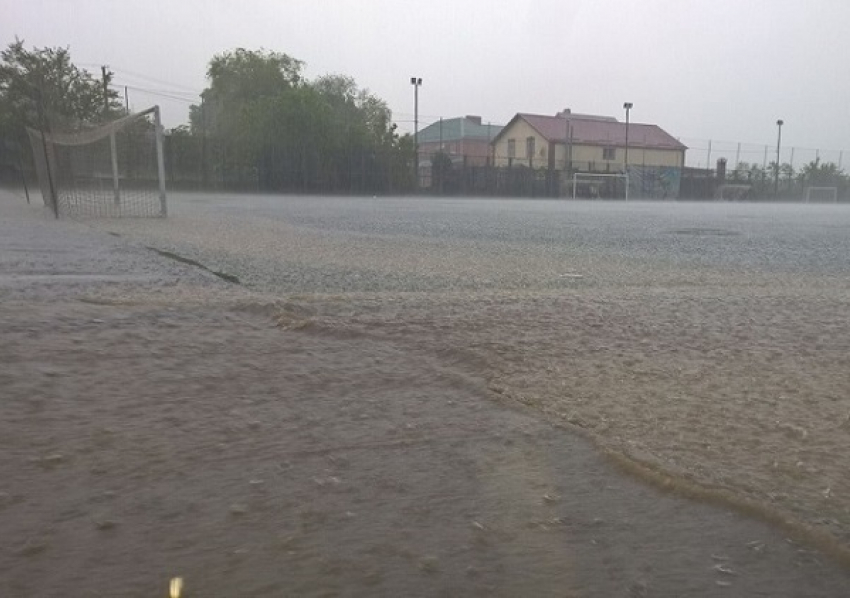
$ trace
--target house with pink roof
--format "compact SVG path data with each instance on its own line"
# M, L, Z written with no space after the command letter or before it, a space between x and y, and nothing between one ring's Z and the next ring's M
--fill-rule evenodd
M651 124L620 122L614 117L574 113L567 109L553 116L522 113L517 113L492 141L494 164L499 167L517 167L549 171L558 195L569 196L572 190L573 174L628 174L629 196L652 199L673 199L678 196L681 177L687 147L657 125Z

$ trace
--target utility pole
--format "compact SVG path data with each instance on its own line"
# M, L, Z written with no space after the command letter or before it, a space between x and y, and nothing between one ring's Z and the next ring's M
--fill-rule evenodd
M111 73L109 73L107 66L101 66L102 74L102 84L103 88L102 92L103 96L103 107L104 115L107 115L109 111L108 86L111 79Z
M129 105L128 86L125 85L124 88L125 108L127 113L129 113L130 112Z

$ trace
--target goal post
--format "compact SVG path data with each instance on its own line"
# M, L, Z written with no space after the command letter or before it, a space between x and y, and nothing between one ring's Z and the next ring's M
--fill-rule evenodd
M718 199L721 201L737 201L747 199L749 198L752 186L749 184L724 184L719 186L718 191Z
M818 202L837 203L838 199L838 187L832 187L810 186L811 187L806 187L805 202L809 203L813 201Z
M159 107L155 106L141 112L129 114L115 120L94 127L64 132L46 132L28 128L38 178L45 204L62 214L74 216L107 217L164 217L167 213L163 143L163 135Z
M572 199L578 198L579 184L587 188L591 199L597 199L606 197L611 198L622 188L622 196L627 202L629 199L629 178L627 174L623 173L574 173L572 183Z

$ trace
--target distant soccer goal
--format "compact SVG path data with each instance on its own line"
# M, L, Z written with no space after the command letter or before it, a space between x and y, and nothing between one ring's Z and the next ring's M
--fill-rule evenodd
M619 173L575 173L572 182L572 198L607 199L629 199L629 180L628 175Z
M751 185L747 184L725 184L718 187L718 199L722 201L738 201L750 198Z
M93 217L164 217L167 212L162 130L158 106L144 111L128 115L97 127L70 132L46 132L28 129L40 187L45 204L60 214Z
M838 187L813 187L806 187L805 202L807 203L814 202L833 203L837 203L838 199Z

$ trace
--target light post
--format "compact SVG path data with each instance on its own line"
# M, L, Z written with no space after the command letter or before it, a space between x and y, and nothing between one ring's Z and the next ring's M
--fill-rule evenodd
M628 147L629 149L629 121L630 111L633 106L633 102L625 102L623 106L626 112L625 146L624 159L624 167L626 179L625 182L625 199L628 200L629 196L629 187L630 183L629 176Z
M418 191L419 185L419 157L418 134L418 90L422 83L422 78L416 77L411 77L410 82L414 87L414 134L415 156L414 168L415 174L415 187Z
M774 197L777 198L778 196L779 178L779 171L781 140L781 132L784 121L780 119L776 121L778 129L777 147L776 151L775 172L775 180Z
M634 104L630 102L625 102L623 106L626 112L625 144L624 166L625 168L626 174L628 174L628 165L629 133L630 111Z

